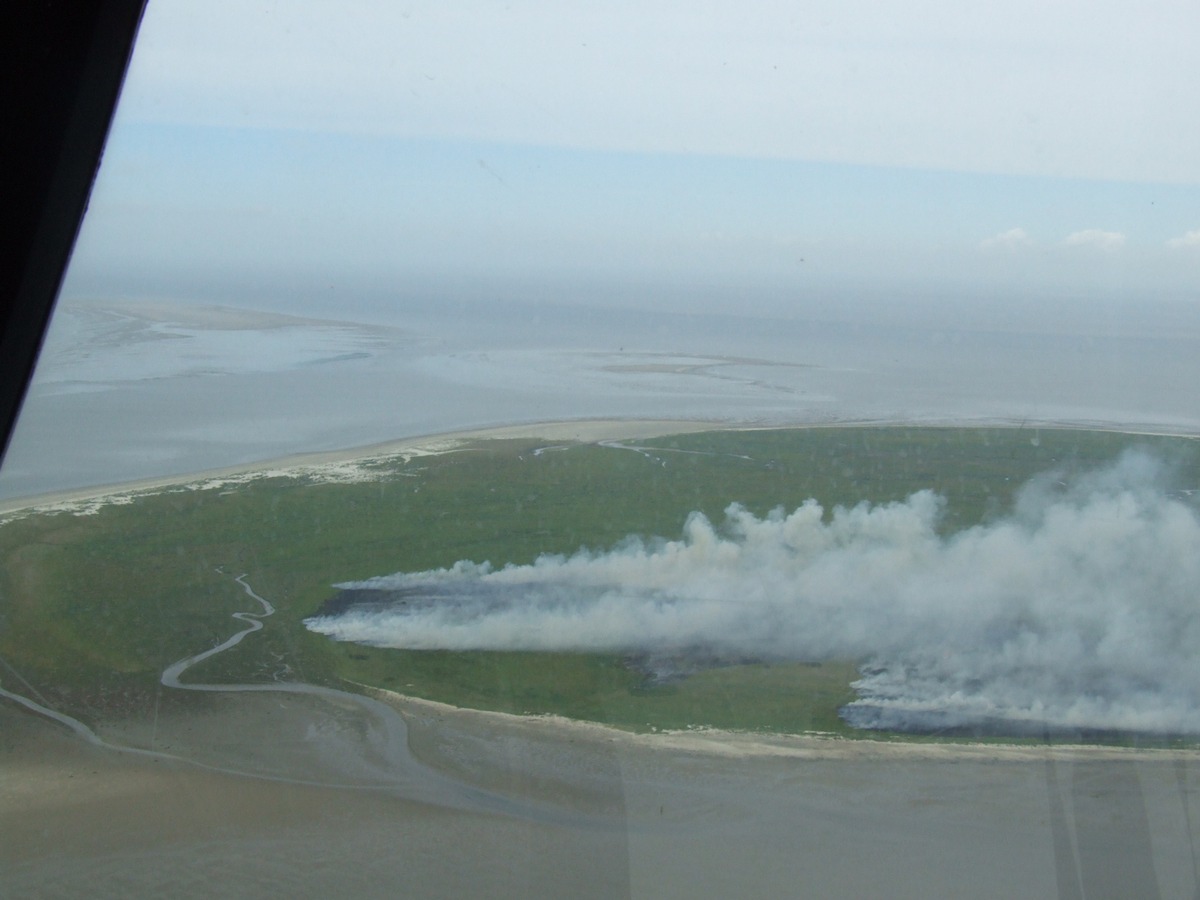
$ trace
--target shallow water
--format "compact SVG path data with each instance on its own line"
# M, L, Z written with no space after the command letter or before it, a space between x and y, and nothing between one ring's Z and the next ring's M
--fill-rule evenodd
M1074 332L1053 321L1000 328L989 320L956 314L864 317L764 318L510 304L380 310L324 309L307 318L249 311L220 313L187 304L62 303L0 477L0 499L248 463L301 452L347 448L400 438L495 425L563 419L631 417L716 420L736 423L793 424L880 420L1062 422L1191 432L1200 430L1200 358L1192 335L1200 332L1200 309L1171 307L1170 316L1141 311L1120 327L1099 319Z

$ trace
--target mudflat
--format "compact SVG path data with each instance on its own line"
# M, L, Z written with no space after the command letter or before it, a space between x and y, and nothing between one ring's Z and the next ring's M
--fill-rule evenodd
M767 896L1179 896L1194 893L1200 756L1191 752L859 742L730 734L636 735L592 725L464 711L393 695L387 698L403 716L416 769L393 782L371 764L376 736L359 713L313 697L240 694L219 697L203 711L163 717L156 725L113 722L96 729L109 743L152 746L190 761L156 759L85 744L57 725L8 707L0 708L0 863L0 892L14 896L265 896L325 896L335 891L356 896Z

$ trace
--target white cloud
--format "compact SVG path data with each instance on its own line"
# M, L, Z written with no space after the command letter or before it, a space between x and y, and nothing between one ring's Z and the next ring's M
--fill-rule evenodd
M1191 247L1200 248L1200 229L1196 229L1187 232L1182 236L1171 239L1167 241L1167 247L1174 249Z
M1098 229L1088 229L1072 233L1065 238L1064 244L1073 247L1092 247L1106 251L1112 251L1120 248L1126 243L1126 237L1123 233Z
M1031 245L1032 241L1024 229L1018 227L1007 230L981 241L980 246L985 249L1014 249Z

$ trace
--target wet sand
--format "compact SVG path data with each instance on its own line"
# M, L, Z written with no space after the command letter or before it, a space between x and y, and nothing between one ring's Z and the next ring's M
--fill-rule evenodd
M1200 758L1190 753L1113 751L1090 748L914 747L809 739L775 752L755 736L706 734L681 747L674 736L625 734L590 725L477 713L391 696L408 721L410 745L417 758L457 782L514 800L528 815L414 801L401 789L370 783L359 763L371 748L354 715L321 707L314 698L228 694L205 711L161 720L151 741L201 765L146 760L85 745L59 727L4 706L0 713L0 895L29 896L458 896L692 897L697 896L923 897L1192 896L1197 888L1191 822L1200 820ZM151 743L146 723L113 723L100 730L108 740ZM239 768L244 775L221 774L199 766Z
M627 894L624 835L616 829L571 831L541 823L445 809L379 791L315 787L217 774L186 766L144 763L68 740L40 723L24 721L15 731L6 709L2 719L7 744L0 757L0 895L16 897L294 897L621 896ZM236 748L228 747L222 753L237 758Z

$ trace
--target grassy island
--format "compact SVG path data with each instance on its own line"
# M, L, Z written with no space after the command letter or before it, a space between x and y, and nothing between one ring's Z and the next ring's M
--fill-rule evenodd
M551 713L636 729L707 727L771 731L851 733L836 713L853 695L856 660L732 665L709 669L667 684L651 684L619 655L511 652L406 651L338 643L308 631L302 623L335 593L334 584L400 571L427 570L465 560L528 564L540 554L607 548L629 535L677 537L687 514L698 509L717 522L732 501L759 515L815 498L826 508L901 500L917 490L932 489L947 498L941 529L955 532L1009 509L1016 488L1037 472L1084 470L1110 461L1133 444L1178 462L1193 483L1200 471L1192 439L1072 429L892 427L717 431L626 442L553 444L533 438L465 442L440 455L375 459L364 466L368 480L329 484L316 477L277 475L222 487L182 485L102 506L90 515L30 511L0 524L0 683L88 721L153 714L157 708L210 702L201 694L166 690L158 682L164 666L224 640L237 627L230 614L247 608L247 595L233 578L241 573L278 610L262 631L198 667L188 677L209 682L285 679L335 685L366 684L457 705L518 713Z

